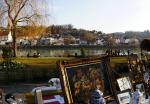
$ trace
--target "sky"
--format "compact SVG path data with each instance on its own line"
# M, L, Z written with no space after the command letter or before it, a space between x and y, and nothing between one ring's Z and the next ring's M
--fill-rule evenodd
M90 30L94 30L101 31L105 33L119 32L132 31L139 31L150 30L150 0L48 0L50 17L49 19L51 24L63 25L64 24L71 24L76 28L80 28Z

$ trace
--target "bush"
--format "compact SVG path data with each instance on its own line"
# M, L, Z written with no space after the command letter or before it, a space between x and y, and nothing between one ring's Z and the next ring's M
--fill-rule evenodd
M0 70L11 70L22 69L26 66L20 63L14 62L12 61L13 53L12 49L10 47L6 47L2 49L2 58L5 60L1 63L0 64Z
M25 65L20 63L9 61L2 61L4 62L0 63L0 70L13 70L22 69L26 66Z
M2 51L2 58L5 60L9 60L9 62L12 58L13 54L13 52L11 48L3 48Z

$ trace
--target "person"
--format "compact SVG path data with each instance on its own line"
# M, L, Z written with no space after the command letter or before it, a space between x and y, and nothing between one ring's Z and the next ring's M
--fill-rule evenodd
M130 104L142 104L142 96L143 96L141 92L140 93L140 89L137 85L136 87L136 91L133 93Z
M37 57L40 57L40 53L38 51L37 53Z
M146 84L148 84L149 78L150 77L148 72L145 72L144 75L144 80Z
M127 50L128 55L130 55L130 50Z
M150 85L147 86L148 97L148 101L149 103L147 104L150 104Z
M36 52L35 54L34 52L33 57L37 57Z
M28 52L27 57L30 57L30 54Z
M3 96L3 91L4 90L0 89L0 104L2 104Z
M91 92L91 97L90 104L106 104L105 99L103 97L103 92L98 89L96 89Z

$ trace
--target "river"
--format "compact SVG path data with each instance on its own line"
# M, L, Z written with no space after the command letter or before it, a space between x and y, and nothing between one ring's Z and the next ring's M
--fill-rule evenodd
M32 48L20 48L22 49L18 49L17 54L17 56L23 57L27 56L28 52L30 56L33 56L34 53L40 53L40 56L43 57L57 57L70 56L74 56L76 53L79 57L81 54L81 48L63 48L65 49L61 48L51 48L53 49L47 48L38 48L40 49ZM84 50L85 56L98 55L103 54L105 53L107 49L105 48L106 49L102 48L85 48ZM140 49L134 48L130 48L130 52L135 53L139 53L140 51ZM129 49L126 48L122 48L119 50L123 53L127 54L127 50ZM2 54L2 50L0 50L0 55Z

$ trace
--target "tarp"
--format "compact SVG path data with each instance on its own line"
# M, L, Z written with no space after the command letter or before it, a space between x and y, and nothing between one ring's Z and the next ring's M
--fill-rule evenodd
M141 50L143 50L150 51L150 39L145 39L141 42L140 46Z

